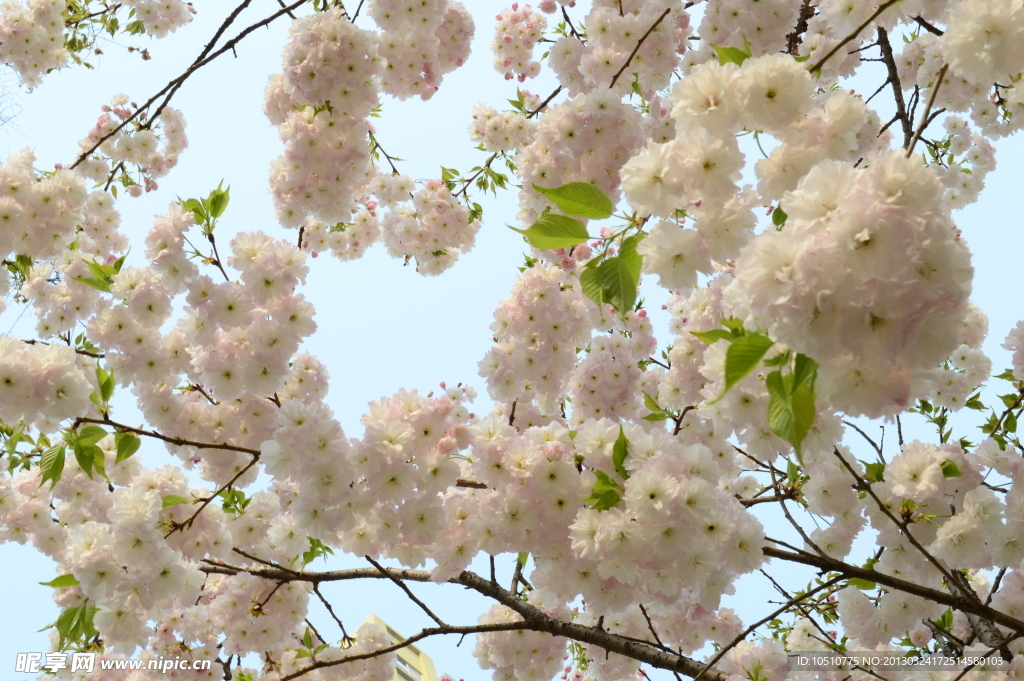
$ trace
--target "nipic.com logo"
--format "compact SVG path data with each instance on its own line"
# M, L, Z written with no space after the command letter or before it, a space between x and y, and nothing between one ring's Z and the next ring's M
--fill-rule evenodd
M98 668L102 670L122 670L126 671L153 670L165 673L172 670L211 670L212 660L200 660L173 658L157 658L146 661L134 659L109 659L94 653L75 653L55 652L51 653L18 653L16 658L15 673L37 674L45 670L51 673L68 668L72 672L93 672Z

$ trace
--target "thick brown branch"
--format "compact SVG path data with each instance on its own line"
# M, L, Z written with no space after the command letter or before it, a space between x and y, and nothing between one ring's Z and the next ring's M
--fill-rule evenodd
M881 49L882 57L889 74L888 82L891 84L897 111L896 115L900 120L904 136L904 141L903 145L905 148L909 145L913 135L913 129L912 122L906 110L902 88L892 48L887 33L883 27L877 27L878 43Z
M811 0L803 0L800 10L797 23L793 31L787 35L787 53L793 55L797 54L797 49L802 42L802 36L806 31L808 27L808 21L814 15L815 9L811 4Z
M455 485L457 487L471 488L478 489L489 489L488 485L484 483L470 480L462 479L457 479Z
M236 446L225 443L210 443L163 435L156 431L149 431L121 424L110 420L98 419L87 417L78 417L72 426L72 430L82 423L90 423L109 426L118 430L154 438L178 446L190 446L200 449L217 449L233 451L250 454L259 457L260 450Z
M965 597L951 594L914 583L880 572L851 565L833 558L805 553L787 552L767 546L761 549L766 556L814 567L827 572L838 572L848 578L858 578L875 582L886 587L926 599L962 612L978 615L1024 635L1024 621Z
M929 32L937 36L941 36L945 33L924 19L920 15L913 18L919 25Z
M469 588L506 606L524 618L523 628L546 633L598 646L610 652L617 653L655 667L679 672L691 677L700 673L704 665L691 658L659 650L654 644L636 640L629 640L598 628L561 620L549 616L496 583L469 571L464 571L447 582ZM374 568L369 568L327 572L305 572L300 574L281 568L244 568L218 564L204 564L199 569L209 574L233 575L243 572L271 580L303 581L315 584L346 580L395 578L399 580L425 582L430 581L431 572L401 569L385 568L387 575ZM717 670L705 672L703 678L712 681L726 681L729 675ZM434 633L450 633L438 629L428 630ZM293 677L282 677L283 681Z
M781 502L787 500L793 500L796 498L797 494L795 490L791 490L781 495L775 495L762 497L744 498L738 498L738 500L743 506L748 507L764 503L770 503Z

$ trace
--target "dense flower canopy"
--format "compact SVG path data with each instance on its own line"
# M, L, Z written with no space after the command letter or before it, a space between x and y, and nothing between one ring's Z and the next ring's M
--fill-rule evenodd
M294 0L243 30L233 25L248 0L234 9L187 71L143 103L114 97L66 165L40 172L29 149L0 164L0 290L36 315L35 338L0 335L0 542L29 543L56 563L53 597L63 612L50 633L51 651L216 661L209 670L135 671L131 678L383 681L392 677L396 649L435 634L475 634L475 656L497 681L640 681L658 669L714 681L930 677L1016 679L1024 675L1024 472L1016 422L1024 409L1024 321L1003 342L1012 367L998 374L982 348L990 319L971 299L975 268L958 210L976 201L997 161L995 141L1024 127L1024 0L592 0L544 0L484 17L454 0ZM369 404L360 433L345 432L327 402L327 366L303 346L317 331L317 312L303 291L311 269L360 258L377 243L424 276L442 275L503 219L484 214L475 193L517 190L516 228L529 252L508 296L497 304L479 370L486 408L470 384L424 394L411 388ZM279 134L283 149L268 171L275 212L253 228L217 242L231 190L171 202L137 245L122 233L119 205L169 184L188 145L185 112L168 105L189 76L271 22L292 21L279 72L266 85L263 114ZM549 71L559 86L546 97L517 87L506 105L483 101L465 115L469 136L486 158L472 172L417 179L402 173L372 124L393 99L429 99L467 59L477 29L493 33L493 71L520 84ZM56 68L79 68L103 34L160 36L186 28L197 8L183 1L12 0L0 7L0 57L30 90ZM328 604L339 632L310 622L309 605L331 581L390 579L436 624L399 643L371 623L349 632ZM816 580L787 590L772 578L784 601L762 622L747 622L721 602L743 575L793 565L817 569ZM416 581L469 589L490 600L474 624L444 622L406 586ZM857 651L954 664L924 672L866 662L795 670L793 651ZM669 328L658 328L637 292L642 279L665 290ZM893 456L850 419L895 421L899 448ZM362 558L369 567L317 573L313 560L335 551ZM866 99L848 88L869 61L884 67L877 91ZM36 669L53 680L108 681L110 670ZM901 418L911 412L934 427L935 437L904 441ZM181 465L149 467L143 444L165 447ZM765 520L771 507L800 539L795 546ZM118 405L131 401L145 417L140 427L122 421ZM974 411L979 429L953 428L951 415ZM496 581L495 561L514 571L509 588ZM490 576L470 569L489 556Z

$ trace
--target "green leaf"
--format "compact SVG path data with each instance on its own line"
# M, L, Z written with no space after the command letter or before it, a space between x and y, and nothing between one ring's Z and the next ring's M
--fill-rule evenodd
M86 261L86 264L90 270L90 271L96 278L111 283L111 275L115 273L113 267L102 265L98 263L90 261Z
M765 367L774 367L788 365L792 355L791 350L785 350L787 351L777 354L769 359L765 359L763 363Z
M885 464L880 462L872 463L862 462L865 467L865 479L873 483L879 483L884 482L884 474Z
M73 576L75 575L69 573L60 576L48 582L39 582L40 585L56 588L65 588L79 585L81 583Z
M106 477L104 466L104 453L96 444L84 444L79 440L73 447L76 459L82 469L90 479L93 479L92 474L93 468L104 477Z
M1017 403L1018 395L1011 393L1012 394L1000 395L1000 399L1006 408L1013 408Z
M5 444L5 449L8 454L12 455L15 453L17 445L22 439L24 435L24 426L22 423L11 435L7 440Z
M582 292L596 304L600 307L605 304L603 289L599 280L598 270L595 268L585 268L580 274L580 281Z
M108 433L101 427L94 425L90 425L79 431L76 441L78 445L92 445L103 439Z
M768 408L768 423L774 433L792 445L799 458L801 454L801 444L807 435L815 419L815 397L813 392L805 383L798 384L789 393L789 386L777 370L766 377L766 384L771 395Z
M525 567L529 558L530 554L529 552L520 552L518 555L518 560L519 564Z
M966 401L964 406L971 409L976 410L983 410L986 408L980 399L980 393L975 393Z
M209 197L208 202L210 209L210 216L215 219L221 217L227 208L230 198L230 186L226 189L222 190L218 188L211 193Z
M749 50L746 51L740 48L711 44L717 53L720 64L733 63L741 66L751 55Z
M206 210L203 205L202 202L197 199L189 199L181 203L185 209L190 211L195 215L196 221L200 223L205 222L209 219Z
M615 468L618 473L624 480L628 480L630 476L624 467L624 462L628 453L628 440L624 433L623 427L620 425L619 434L613 446L613 453L612 458Z
M993 377L1013 382L1017 381L1012 369L1006 369L1001 373Z
M311 649L313 645L312 636L309 628L307 627L302 638L302 642L303 646L307 649Z
M541 216L528 230L512 229L524 235L532 246L544 250L571 247L585 242L590 239L585 226L579 221L559 214L547 213Z
M785 223L788 216L781 208L781 206L777 206L773 211L771 217L773 225L777 227L781 227Z
M100 390L100 396L104 404L109 402L113 393L115 385L114 377L112 372L109 373L98 365L95 372Z
M59 640L58 649L63 650L68 640L71 636L71 631L78 618L79 609L83 606L78 606L66 609L59 615L55 625L59 635Z
M64 467L65 459L65 445L61 444L50 448L43 453L40 460L41 477L40 482L40 486L48 480L51 480L51 491L60 478Z
M723 318L720 323L726 328L733 332L733 335L738 336L742 336L747 335L746 329L744 328L743 321L735 317Z
M614 207L610 198L600 189L593 184L581 182L573 182L554 188L545 188L532 184L533 188L547 198L557 207L568 215L591 219L605 219L611 216Z
M787 481L791 483L795 483L799 478L799 469L796 463L790 460L787 463Z
M869 591L874 589L878 586L875 582L859 578L848 578L847 583L861 590Z
M110 293L110 284L106 281L94 278L76 277L72 277L73 280L87 285L103 292Z
M637 248L644 238L644 235L633 235L623 240L620 250L619 257L630 273L635 281L639 282L642 265L642 256L637 252Z
M732 340L737 337L726 329L714 329L709 331L690 331L689 333L708 345L710 345L720 340Z
M1012 412L1007 412L1006 416L1003 422L1003 431L1010 433L1016 433L1018 424L1015 414L1011 411Z
M725 386L722 395L714 401L719 401L733 386L752 371L772 346L773 342L767 335L760 333L747 335L733 340L726 353L725 372Z
M647 408L653 412L658 412L662 411L662 409L651 395L644 390L644 403Z
M952 628L954 617L951 609L948 608L939 619L935 623L941 628L948 631Z
M116 260L113 266L115 273L120 273L120 272L127 257L128 253L127 253Z
M162 508L164 509L178 505L189 503L187 498L178 495L167 495L162 498Z
M813 389L819 366L814 360L802 354L797 354L794 365L794 370L793 377L794 385L804 384Z
M115 437L117 452L115 463L119 463L135 454L141 445L141 441L138 437L131 433L125 432L118 432Z
M652 412L642 417L642 419L651 422L658 422L666 420L670 418L668 414L664 412Z
M591 505L594 510L607 510L615 507L619 505L621 498L619 492L623 489L604 472L599 470L592 471L598 478L590 497L580 500Z
M636 299L636 292L638 280L634 278L630 268L620 256L605 259L597 269L597 277L602 289L604 300L612 305L621 317L632 309Z
M945 460L940 467L945 478L954 477L962 477L963 473L959 469L956 463L951 460Z

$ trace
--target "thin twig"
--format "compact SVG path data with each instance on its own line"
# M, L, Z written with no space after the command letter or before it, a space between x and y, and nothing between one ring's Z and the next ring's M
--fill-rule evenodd
M175 532L191 527L195 520L207 506L223 492L230 488L233 484L254 466L259 460L259 454L256 454L250 462L236 473L233 477L220 487L216 492L202 500L198 507L191 516L181 522L171 522L171 528L164 536L165 539Z
M405 592L408 597L415 603L437 624L442 627L449 626L436 615L418 598L414 595L405 583L395 577L381 565L367 555L363 557L383 574L385 575Z
M790 608L797 602L804 600L838 582L842 581L844 577L838 576L806 592L802 595L793 599L766 617L750 626L721 649L693 679L693 681L699 681L703 676L706 670L710 669L730 651L756 629Z
M927 560L935 567L946 580L948 585L952 588L960 585L959 581L933 556L919 542L910 531L908 522L902 522L893 515L871 487L871 483L861 478L841 454L838 449L834 447L833 452L843 465L847 469L857 482L857 486L871 497L882 512L895 524L922 555Z
M325 598L319 590L319 584L313 584L313 590L341 630L343 635L343 641L349 642L354 640L348 634L340 618L336 615L332 606L329 601Z
M887 0L865 21L849 35L841 41L821 59L813 65L807 68L812 74L817 71L840 49L845 45L854 39L886 9L901 0Z
M651 26L641 37L636 45L623 65L614 76L609 86L609 89L613 88L619 78L629 65L648 36L652 33L671 11L671 8L666 8L665 10Z
M854 429L868 442L869 442L879 456L882 457L882 451L879 445L862 430L858 426L851 422L843 419L842 423Z
M562 91L562 87L560 84L536 109L529 112L526 117L531 119L548 106L547 105Z
M582 36L576 29L564 6L562 6L561 9L562 14L568 26L573 37L582 42L585 42Z
M77 349L73 350L78 354L94 358L101 359L105 357L105 354L101 353L95 353ZM51 344L40 340L24 339L21 341L26 344L33 345L39 344L40 345L49 345Z
M921 136L926 127L931 121L929 114L937 95L937 93L948 68L948 64L944 63L940 69L919 125L907 149L906 158L910 158L917 141Z
M197 70L208 64L235 46L247 35L306 3L307 0L297 0L285 8L246 28L216 51L203 60L195 62L180 75L171 81L148 100L132 114L124 119L117 127L101 137L90 147L81 153L75 161L68 168L73 169L83 162L104 143L119 132L162 96L175 89ZM147 125L152 125L170 100L170 94L149 119Z

